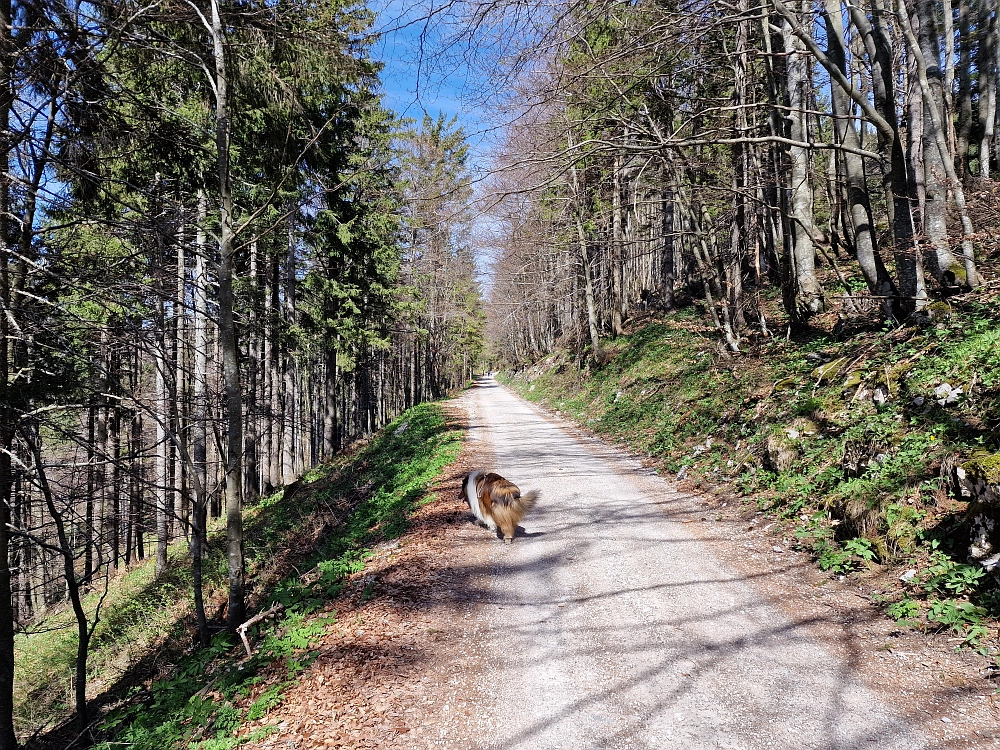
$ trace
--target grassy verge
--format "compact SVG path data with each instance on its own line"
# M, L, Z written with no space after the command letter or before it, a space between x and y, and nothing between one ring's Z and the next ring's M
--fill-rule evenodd
M600 368L582 367L563 351L511 376L509 383L523 394L615 440L701 488L741 494L755 509L775 514L784 533L795 537L825 571L869 580L875 598L902 626L949 631L986 655L996 652L987 636L987 623L1000 615L1000 589L980 564L967 564L966 502L951 493L941 469L981 453L1000 451L1000 308L994 300L943 310L929 327L816 334L804 341L771 340L734 359L722 354L701 313L691 310L640 325L630 334L606 345L612 358Z
M192 632L189 569L182 549L172 550L173 562L169 576L153 582L150 565L134 570L111 587L96 635L91 671L115 689L109 670L134 686L117 698L119 706L105 717L99 729L108 749L125 743L138 750L182 746L217 750L255 741L272 731L265 726L241 735L240 727L264 717L316 655L311 647L337 615L325 607L339 593L348 575L363 570L374 544L403 534L412 511L433 499L426 490L444 467L456 459L462 434L449 425L439 405L423 404L405 413L357 451L316 469L291 488L260 500L245 513L246 553L256 608L265 610L274 602L285 606L276 622L259 626L253 636L259 644L251 659L226 634L217 635L210 649L195 651L190 648ZM64 628L24 638L17 651L22 713L34 697L47 696L49 711L67 710L46 686L54 675L69 675L76 639ZM221 589L225 580L224 539L215 539L209 564L210 584ZM128 669L139 670L144 662L160 661L155 681L128 680Z

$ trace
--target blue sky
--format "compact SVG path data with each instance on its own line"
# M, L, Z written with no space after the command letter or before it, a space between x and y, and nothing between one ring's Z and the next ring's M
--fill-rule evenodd
M419 121L425 112L433 117L442 111L447 116L457 116L467 135L476 161L482 159L486 146L484 131L486 127L475 103L475 95L486 83L465 64L444 59L440 54L442 44L440 23L426 21L429 8L434 8L433 0L417 3L394 0L377 0L369 6L379 14L374 26L383 36L372 50L372 56L385 64L382 77L386 105L401 115Z

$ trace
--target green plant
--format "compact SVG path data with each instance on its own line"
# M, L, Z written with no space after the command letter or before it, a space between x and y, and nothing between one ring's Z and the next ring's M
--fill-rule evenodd
M843 547L845 552L856 556L867 562L871 562L875 560L876 556L876 551L873 542L867 538L857 538L845 541Z
M854 567L854 562L850 554L840 549L836 544L824 539L818 542L815 549L818 564L821 570L826 571L831 571L836 574L843 574L851 571Z
M901 624L906 624L911 623L916 616L920 613L920 608L919 603L905 596L902 600L889 605L886 610L888 615Z
M285 689L295 683L279 683L268 688L260 695L248 709L245 717L246 721L255 721L263 717L271 710L281 703Z
M932 563L924 572L922 583L923 588L930 593L935 592L956 595L962 595L976 588L985 576L987 572L980 566L960 563L952 559L945 553L936 548L932 553Z
M944 627L949 629L963 637L963 645L968 645L974 648L983 649L982 640L990 633L983 623L983 619L987 614L985 610L967 601L957 601L953 599L940 600L934 599L930 601L930 606L927 616L928 622L937 623Z
M146 695L134 695L145 700L128 703L109 715L102 728L113 741L100 747L111 750L126 742L136 750L162 750L169 747L195 747L201 750L228 750L267 733L236 736L245 722L259 720L281 702L293 679L317 658L316 642L335 620L335 614L316 615L316 611L341 591L346 577L363 569L375 542L402 534L413 511L428 497L427 488L442 469L458 455L461 434L450 428L439 405L423 404L410 410L381 432L351 459L312 471L315 492L306 483L291 500L279 493L258 504L258 514L248 514L254 548L250 558L264 565L277 549L294 543L317 509L324 509L331 499L353 496L358 498L347 518L317 543L315 552L302 563L310 576L290 575L274 584L273 599L286 605L285 613L275 622L258 625L258 648L251 659L242 659L242 646L234 650L233 639L219 635L210 647L184 656L171 678L154 682ZM216 699L198 694L211 682ZM263 685L263 689L252 703L248 698ZM281 671L283 665L285 678L270 684Z

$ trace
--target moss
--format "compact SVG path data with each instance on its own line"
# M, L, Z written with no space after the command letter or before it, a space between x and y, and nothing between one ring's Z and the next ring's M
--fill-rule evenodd
M787 392L796 390L798 383L797 378L793 376L788 376L777 381L774 385L774 391L779 392Z
M934 301L926 307L926 312L930 321L937 322L949 319L953 313L953 309L951 305L943 301ZM959 267L961 269L964 279L964 268Z
M964 287L968 286L968 282L965 268L962 263L956 262L949 266L942 274L942 281L947 284Z
M863 377L860 371L855 371L848 374L841 387L842 391L847 391L860 385L863 381Z
M817 379L817 384L821 384L825 380L830 380L838 374L848 361L848 357L840 357L831 361L816 368L812 372L812 377Z
M1000 452L978 457L967 462L963 466L963 468L969 476L985 479L988 484L995 485L1000 484Z
M820 428L813 420L801 417L796 419L784 430L785 434L789 436L796 435L796 440L799 437L816 435L820 433Z

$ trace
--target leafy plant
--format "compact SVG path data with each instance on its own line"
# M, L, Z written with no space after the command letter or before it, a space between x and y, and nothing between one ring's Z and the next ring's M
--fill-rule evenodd
M876 557L876 552L873 544L871 540L863 538L855 538L845 542L843 546L845 552L858 557L867 562L872 562Z
M886 610L888 615L901 624L910 622L921 612L919 603L905 596L903 599L888 606Z
M854 561L849 553L839 548L837 545L826 540L821 540L817 546L817 561L821 570L826 571L831 571L836 574L843 574L851 571L854 567Z
M923 578L923 588L929 592L948 593L954 595L962 595L976 588L985 576L987 572L980 566L960 563L952 559L941 550L933 550L932 555L932 564L925 570Z
M939 600L935 599L930 601L930 606L927 616L928 622L937 623L944 627L949 629L963 637L963 645L967 645L977 648L982 648L981 641L990 633L983 623L983 618L987 615L986 610L967 601L957 601L953 599Z

